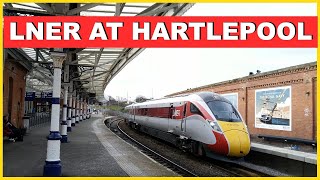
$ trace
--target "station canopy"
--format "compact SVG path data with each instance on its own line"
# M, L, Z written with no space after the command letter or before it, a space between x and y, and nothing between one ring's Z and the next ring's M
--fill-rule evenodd
M5 16L80 16L179 16L183 14L192 7L193 4L185 3L98 3L83 4L71 3L10 3L5 3L3 6ZM74 83L74 87L82 93L92 93L103 99L104 89L110 82L126 65L143 51L143 48L86 48L84 49L72 49L73 54L72 61L68 61L69 66L70 76ZM27 91L48 91L52 90L53 78L52 58L50 56L49 49L41 48L23 48L19 49L6 49L12 53L19 53L32 64L32 69L27 76Z

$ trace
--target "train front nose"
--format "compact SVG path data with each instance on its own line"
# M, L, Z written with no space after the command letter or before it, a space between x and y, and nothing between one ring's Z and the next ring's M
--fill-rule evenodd
M225 138L227 139L229 148L229 152L228 156L238 157L242 157L248 154L250 150L250 140L248 135L246 132L238 130L230 130L224 132Z

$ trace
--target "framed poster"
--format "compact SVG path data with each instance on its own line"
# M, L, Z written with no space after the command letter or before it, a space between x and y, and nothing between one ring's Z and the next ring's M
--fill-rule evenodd
M255 91L255 128L263 128L267 129L280 130L291 131L292 120L291 117L291 86L287 86L283 87L280 87L264 89L260 89Z
M237 110L238 108L238 93L229 93L227 94L221 94L221 96L222 96L229 100Z

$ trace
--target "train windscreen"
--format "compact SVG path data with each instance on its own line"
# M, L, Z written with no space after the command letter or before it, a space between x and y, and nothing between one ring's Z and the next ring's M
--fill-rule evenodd
M241 119L238 113L233 106L233 105L227 102L223 101L208 101L207 104L217 120L232 122L240 122L241 120Z

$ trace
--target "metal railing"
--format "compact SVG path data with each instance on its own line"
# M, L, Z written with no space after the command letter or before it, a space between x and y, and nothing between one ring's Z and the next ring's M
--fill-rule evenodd
M50 112L36 112L38 113L29 114L30 118L29 123L29 128L36 127L43 125L46 123L50 122L51 114Z

